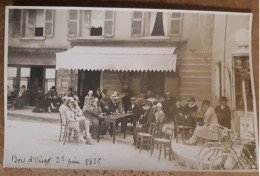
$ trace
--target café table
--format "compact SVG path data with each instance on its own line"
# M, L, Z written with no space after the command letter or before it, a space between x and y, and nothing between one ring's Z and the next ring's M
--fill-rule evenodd
M97 113L92 111L88 109L86 111L91 114L95 116L99 121L99 127L97 139L97 142L99 142L102 128L101 129L102 123L103 122L112 124L112 131L111 136L113 139L113 145L115 142L115 129L117 122L121 122L124 135L124 139L126 138L127 120L129 117L133 116L133 114L129 112L125 113L119 113L107 114L101 113L103 114L97 114Z

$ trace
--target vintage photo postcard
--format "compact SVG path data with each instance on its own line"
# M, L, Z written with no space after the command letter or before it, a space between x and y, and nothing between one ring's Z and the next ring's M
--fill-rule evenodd
M258 138L256 104L253 80L251 46L251 33L252 13L238 13L168 10L103 8L26 7L10 6L6 8L5 39L5 124L4 167L33 168L100 169L184 171L258 171Z

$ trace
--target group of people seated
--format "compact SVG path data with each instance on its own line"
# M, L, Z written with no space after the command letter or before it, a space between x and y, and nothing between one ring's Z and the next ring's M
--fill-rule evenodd
M27 95L28 95L27 93L26 86L24 85L22 85L20 89L20 91L17 86L14 86L14 90L12 92L9 88L9 86L7 86L7 90L8 104L12 105L8 108L19 109L23 109L27 103L28 98Z

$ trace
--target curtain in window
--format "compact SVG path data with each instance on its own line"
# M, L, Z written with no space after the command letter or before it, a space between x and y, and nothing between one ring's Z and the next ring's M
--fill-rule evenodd
M171 13L165 12L163 12L163 27L165 36L168 36L169 31L168 28L169 30L169 25L170 17Z
M150 23L150 35L151 35L155 24L157 13L158 12L151 12Z
M103 28L104 23L105 11L100 11L95 10L91 11L91 27L95 27L96 28L101 27Z

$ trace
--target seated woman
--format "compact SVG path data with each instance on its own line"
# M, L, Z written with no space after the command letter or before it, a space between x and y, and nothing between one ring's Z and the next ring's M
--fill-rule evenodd
M197 142L198 138L201 138L209 140L218 140L217 129L218 128L214 128L210 129L210 126L213 124L218 124L218 120L214 110L210 105L210 102L207 100L203 100L202 104L202 108L204 119L204 125L202 126L197 126L192 137L188 140L185 141L186 144L191 145L195 144Z
M185 116L184 122L185 124L183 125L190 126L194 129L195 129L195 122L192 115L193 113L197 113L198 109L198 107L195 103L196 101L194 97L190 97L188 101L188 102L184 108L184 118Z
M26 106L27 100L27 93L26 86L24 85L22 85L20 90L14 103L16 109L17 108L19 109L24 108L25 104Z
M161 137L161 134L163 126L165 119L165 115L163 111L162 110L162 105L161 103L157 103L157 110L155 114L155 118L157 126L157 136L160 137Z
M92 140L89 130L89 127L91 123L89 120L84 117L82 111L78 105L78 103L74 101L75 100L71 97L69 98L68 99L68 108L65 109L65 116L68 122L69 121L79 121L80 136L79 138L81 142L86 142L90 144L94 144L93 138ZM86 139L86 140L84 139L85 137Z
M91 89L88 93L88 94L85 98L84 102L83 111L87 110L89 108L93 105L94 99L93 92Z

